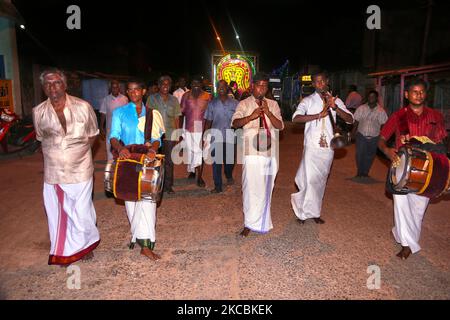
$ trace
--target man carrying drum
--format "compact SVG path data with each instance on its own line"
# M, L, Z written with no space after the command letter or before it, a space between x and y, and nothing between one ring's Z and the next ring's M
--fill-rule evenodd
M427 84L421 79L414 78L408 83L405 93L405 98L409 100L409 105L392 114L382 129L378 146L393 163L393 166L399 165L400 160L396 151L412 137L427 137L435 143L442 143L447 136L445 128L443 115L439 112L426 106L426 96ZM415 253L420 250L419 241L423 217L430 199L417 194L409 193L407 194L393 194L394 204L394 217L395 225L392 230L394 236L397 242L401 244L402 250L396 255L403 260L408 258L411 253ZM394 133L396 136L395 148L389 148L386 142Z
M129 103L114 110L112 118L111 130L109 138L113 149L118 153L120 159L127 159L131 157L130 150L124 146L135 144L146 145L150 147L146 156L152 161L155 157L158 149L161 143L161 138L165 131L163 120L161 114L156 110L146 109L144 105L143 100L146 90L142 82L133 80L128 82L127 87L127 93L130 99ZM143 199L138 201L125 201L125 205L128 217L131 227L132 239L130 248L133 248L136 241L141 247L141 254L153 260L157 260L161 257L153 251L156 239L155 233L156 215L156 201ZM146 115L147 111L152 111L152 118L151 137L147 142L145 139Z

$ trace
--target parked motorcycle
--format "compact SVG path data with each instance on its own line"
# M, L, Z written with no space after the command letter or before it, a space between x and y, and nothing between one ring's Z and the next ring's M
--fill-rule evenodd
M40 142L36 140L36 134L31 117L27 117L23 119L13 112L4 108L0 108L0 144L5 155L22 151L27 151L33 153L37 151L40 147Z

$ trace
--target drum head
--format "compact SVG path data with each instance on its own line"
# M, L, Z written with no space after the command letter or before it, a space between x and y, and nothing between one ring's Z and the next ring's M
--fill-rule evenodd
M391 177L394 188L398 191L400 190L407 184L409 176L409 156L408 154L404 152L400 152L399 155L400 160L400 164L395 168L391 168L392 172L393 170Z
M398 177L400 181L401 179L404 175L406 170L406 155L404 154L403 153L400 157L400 164L395 169L395 175L396 179Z
M104 187L105 191L112 193L113 193L113 185L116 163L115 161L112 163L107 163L105 168L104 175Z
M156 202L160 201L162 195L164 179L164 159L162 158L160 159L156 159L150 163L143 167L143 173L141 177L141 198L149 200Z

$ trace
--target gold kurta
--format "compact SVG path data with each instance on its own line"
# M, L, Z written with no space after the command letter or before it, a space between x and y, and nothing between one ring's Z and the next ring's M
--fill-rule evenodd
M34 126L36 130L37 140L42 141L42 149L44 157L44 181L49 184L71 184L83 182L88 180L93 176L94 168L89 138L98 135L99 132L97 122L97 118L93 109L87 101L66 94L66 101L64 111L64 115L66 119L66 128L67 132L66 134L49 99L33 108L33 116Z

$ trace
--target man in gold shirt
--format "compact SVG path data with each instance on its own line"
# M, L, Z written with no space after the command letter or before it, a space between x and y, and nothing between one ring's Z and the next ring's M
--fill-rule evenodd
M96 224L96 214L92 200L93 180L94 169L91 148L99 132L95 113L88 102L66 94L67 82L65 75L57 69L43 71L40 78L43 89L48 99L37 106L33 108L33 118L37 139L42 142L42 150L44 158L44 188L43 193L45 209L47 214L51 246L48 264L68 265L82 258L87 259L92 258L92 252L100 242L99 234Z
M243 156L242 190L243 196L244 228L240 234L246 238L251 231L265 234L273 228L271 216L271 202L275 179L278 171L278 146L277 133L285 128L277 101L265 98L268 90L269 77L262 73L258 73L253 76L252 95L238 104L232 119L232 127L236 129L242 128L243 142L242 150Z

